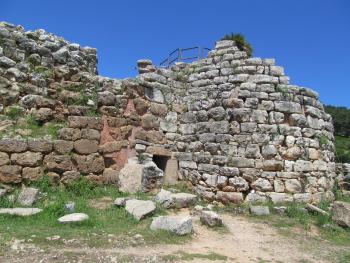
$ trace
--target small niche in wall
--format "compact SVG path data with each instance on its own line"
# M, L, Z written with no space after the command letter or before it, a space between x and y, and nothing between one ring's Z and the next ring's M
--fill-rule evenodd
M163 171L164 173L169 159L169 157L167 156L155 155L154 154L152 159L153 161L157 166L157 167Z

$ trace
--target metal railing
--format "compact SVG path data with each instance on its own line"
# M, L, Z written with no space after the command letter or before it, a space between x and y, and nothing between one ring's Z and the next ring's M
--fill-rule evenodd
M168 55L168 58L162 61L159 66L168 68L172 65L177 62L192 62L196 60L199 60L205 57L207 57L207 55L210 50L209 48L201 47L191 47L189 48L178 48L176 49Z

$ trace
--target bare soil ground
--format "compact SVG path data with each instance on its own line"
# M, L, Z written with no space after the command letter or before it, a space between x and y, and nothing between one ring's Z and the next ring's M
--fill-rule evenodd
M194 233L192 238L182 244L150 245L144 242L142 236L136 235L132 240L120 239L115 236L106 234L109 246L88 246L87 241L77 238L58 243L53 236L44 244L35 244L28 240L13 240L10 248L0 255L0 263L28 262L32 263L37 262L121 262L260 262L305 262L342 262L336 258L350 248L334 245L320 237L317 229L312 229L306 232L300 227L285 228L277 228L267 219L258 218L222 213L222 217L227 227L211 229L201 224L198 217L194 216ZM185 209L177 212L177 214L189 214L189 210Z

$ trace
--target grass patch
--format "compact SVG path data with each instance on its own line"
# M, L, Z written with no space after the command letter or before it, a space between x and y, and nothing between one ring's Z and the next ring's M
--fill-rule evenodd
M222 261L226 261L228 258L228 257L214 252L206 253L208 254L193 253L189 253L181 251L179 251L174 254L168 255L163 257L164 260L173 261L174 261L178 262L179 260L182 261L191 261L197 259L204 259L212 261L218 261L218 260Z
M190 236L179 237L165 231L152 231L148 228L152 220L150 217L138 222L122 208L117 208L112 205L103 210L94 208L89 205L89 200L106 196L112 199L125 196L125 194L118 191L116 187L112 186L97 186L92 184L84 178L72 184L65 189L50 186L48 178L44 177L41 181L33 183L32 186L38 187L41 191L47 193L46 197L41 199L35 206L43 209L43 212L30 217L20 217L4 215L0 215L0 231L2 238L0 241L0 251L4 252L8 249L9 243L13 238L26 240L32 239L34 244L38 244L44 247L50 245L54 244L58 246L63 245L63 239L76 239L91 247L108 246L109 244L107 235L110 234L121 240L123 244L127 243L131 238L137 234L141 234L145 242L149 244L166 243L180 243L184 242L190 238ZM57 222L57 219L65 214L64 208L64 204L70 201L75 201L75 212L82 212L89 215L89 220L78 224L67 225L62 225ZM0 201L0 207L14 207L16 204L9 202L7 198L2 198ZM58 235L62 238L58 240L48 242L46 237ZM157 208L154 215L164 214L165 210L161 208ZM150 197L140 193L138 196L148 198Z
M0 134L0 137L4 137L7 136L12 137L16 135L20 135L23 139L32 138L42 138L49 135L51 139L56 139L58 134L59 129L65 127L65 124L60 122L49 122L42 125L38 123L33 115L28 115L22 120L18 120L16 124L10 127L5 131ZM8 117L11 119L12 117Z
M346 245L350 245L350 230L343 228L339 227L336 223L334 223L330 216L324 215L317 213L307 212L303 210L304 206L305 205L295 203L285 204L287 208L284 215L279 215L272 213L271 215L262 217L249 217L255 220L259 221L263 220L282 231L280 233L286 236L291 236L295 235L295 231L293 231L293 228L302 228L307 236L310 232L312 226L317 227L321 238L327 240L333 244L342 246ZM329 203L319 203L318 207L326 211L331 212L327 209L329 208Z

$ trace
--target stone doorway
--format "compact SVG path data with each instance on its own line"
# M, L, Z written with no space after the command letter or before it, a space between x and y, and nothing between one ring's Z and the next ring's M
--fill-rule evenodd
M167 161L168 163L169 157L167 156L157 155L153 155L153 159L152 157L153 162L157 165L157 167L163 171L164 172L166 171Z

